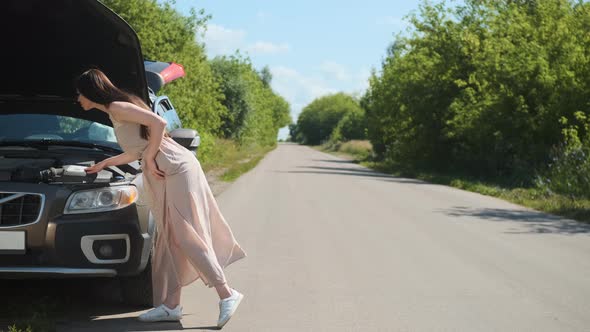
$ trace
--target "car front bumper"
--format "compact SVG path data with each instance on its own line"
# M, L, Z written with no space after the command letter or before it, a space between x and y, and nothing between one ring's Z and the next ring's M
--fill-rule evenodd
M36 277L42 278L59 277L112 277L117 275L117 271L114 269L81 269L57 267L0 267L0 277L11 279L31 278Z
M137 205L133 204L123 209L105 212L66 215L62 213L65 202L70 193L58 187L48 188L42 190L46 203L39 219L36 223L20 226L0 227L1 232L25 232L25 253L0 252L0 278L13 279L47 277L74 277L97 276L105 277L135 275L143 271L147 265L152 245L152 236L141 226Z

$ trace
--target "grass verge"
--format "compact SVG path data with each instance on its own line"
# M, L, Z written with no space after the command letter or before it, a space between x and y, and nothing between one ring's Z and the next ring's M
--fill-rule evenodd
M353 141L337 145L329 144L314 147L315 149L341 157L375 170L396 176L419 179L427 182L449 186L498 198L537 210L583 222L590 223L590 200L570 197L549 192L540 188L532 187L527 188L511 186L503 183L498 179L481 179L459 174L441 174L432 172L402 171L395 167L381 162L370 161L371 152L370 147L365 141Z
M217 139L216 144L202 162L202 166L205 172L216 172L220 173L220 179L227 182L231 182L235 180L240 176L256 166L261 159L269 152L276 148L276 146L262 147L256 145L248 146L240 146L233 141L224 139Z
M11 323L6 331L7 332L36 332L55 331L55 321L54 317L58 316L61 312L61 310L56 310L56 308L60 307L60 304L48 299L42 299L30 307L26 308L24 312L14 313L12 317L16 317ZM5 331L0 328L0 331L4 332Z
M70 281L64 280L51 280L37 280L25 284L18 280L4 280L0 288L3 301L0 305L0 332L50 332L55 331L56 320L63 316L82 301L76 294L82 294L83 290L93 281L76 279Z
M347 159L352 159L357 162L363 161L368 159L372 154L372 146L370 142L366 140L352 140L346 142L328 143L318 146L313 146L313 148L323 152L327 152L340 157Z

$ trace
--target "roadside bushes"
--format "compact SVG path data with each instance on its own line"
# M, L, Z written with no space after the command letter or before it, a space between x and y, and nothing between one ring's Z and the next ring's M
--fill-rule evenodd
M275 145L278 133L278 129L287 125L291 122L290 113L290 107L286 100L272 90L270 86L272 75L268 69L263 69L260 73L255 70L248 59L236 54L237 55L216 57L210 61L211 67L220 85L224 98L222 102L227 111L222 118L221 135L226 138L231 138L242 144L258 144L262 146Z
M204 46L197 31L204 31L209 18L202 9L199 13L193 9L187 17L173 9L174 1L139 0L100 0L106 5L128 22L137 33L141 42L143 54L146 59L180 63L185 67L186 76L164 87L161 93L169 96L186 128L196 128L202 136L199 158L206 159L208 153L213 153L212 146L216 138L229 138L241 145L256 146L274 146L277 140L278 130L291 122L289 104L271 89L270 84L272 77L268 68L264 68L259 72L254 69L248 59L239 55L219 57L211 60L207 59Z
M590 129L590 119L583 112L577 112L575 124L568 124L567 119L562 118L562 124L567 126L563 131L564 142L553 149L551 155L552 157L547 169L542 176L537 179L537 185L547 190L574 198L590 198L590 137L586 134L584 140L579 139L580 132L588 133Z
M459 174L497 180L509 186L540 186L549 191L572 197L589 197L590 191L590 60L590 3L586 1L558 0L511 1L505 0L466 0L459 4L449 5L445 2L422 1L418 11L408 17L411 27L407 34L397 35L389 47L379 70L374 70L369 79L369 87L358 103L362 108L345 111L334 96L320 97L304 108L296 124L291 125L291 140L307 144L319 144L329 141L332 146L349 139L362 137L361 132L371 141L375 159L398 169L422 170L445 174Z
M186 128L196 128L200 132L205 132L218 135L222 124L222 119L227 110L222 104L223 94L206 58L203 45L199 44L195 38L195 30L205 28L208 18L203 11L198 13L193 11L190 16L183 16L175 10L170 2L160 3L154 0L101 0L104 4L115 12L131 25L136 32L140 40L143 54L146 59L169 62L173 61L182 64L185 69L186 76L164 87L161 93L169 96Z
M523 183L531 182L536 172L543 172L550 161L552 150L561 151L552 169L554 176L566 176L557 169L559 163L574 171L574 158L583 158L580 153L588 149L587 130L579 128L580 149L557 148L562 142L563 118L570 123L578 121L576 114L588 115L590 111L590 34L590 3L564 0L508 1L500 0L467 0L462 4L452 7L443 2L436 4L425 1L421 4L419 12L409 17L413 30L409 35L397 37L390 47L380 69L371 76L368 90L362 99L367 116L368 135L380 160L415 168L460 172L481 176L513 178Z
M292 140L306 144L317 145L326 142L331 138L332 141L356 139L361 139L365 137L365 120L364 111L356 100L352 97L344 93L338 93L321 97L314 100L303 109L297 120L297 124L290 127Z

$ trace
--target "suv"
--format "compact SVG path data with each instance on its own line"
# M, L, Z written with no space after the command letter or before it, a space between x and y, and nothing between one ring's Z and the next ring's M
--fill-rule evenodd
M183 67L179 64L153 61L144 61L146 72L149 96L152 107L152 111L164 118L167 122L167 129L173 139L190 150L194 152L196 157L197 150L200 144L200 137L197 131L192 129L185 129L181 128L181 122L175 109L167 96L157 96L156 94L164 85L185 75Z
M139 96L158 114L167 120L170 135L188 149L195 151L199 143L198 132L183 128L169 98L155 95L161 85L183 75L182 67L175 64L144 61L137 35L126 22L97 0L28 0L9 0L4 2L0 14L0 29L5 32L0 60L5 66L0 83L0 278L97 277L118 277L122 283L122 297L127 303L152 306L152 292L150 259L156 231L155 222L143 198L142 176L139 162L110 167L96 174L86 174L84 168L98 161L123 152L116 141L111 123L107 115L99 111L84 111L75 100L74 77L90 66L98 66L119 86Z

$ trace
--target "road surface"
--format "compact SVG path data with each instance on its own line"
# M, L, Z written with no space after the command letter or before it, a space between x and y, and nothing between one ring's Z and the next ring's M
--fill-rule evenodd
M525 209L497 199L442 186L380 174L344 160L299 145L281 144L254 169L240 178L218 197L218 201L238 240L249 256L226 269L231 285L246 295L237 313L223 330L232 331L590 331L590 226ZM215 325L218 313L216 293L198 281L185 288L182 298L184 317L181 323L141 324L134 319L142 311L100 310L86 315L92 322L71 321L61 323L57 331L95 331L206 330Z

